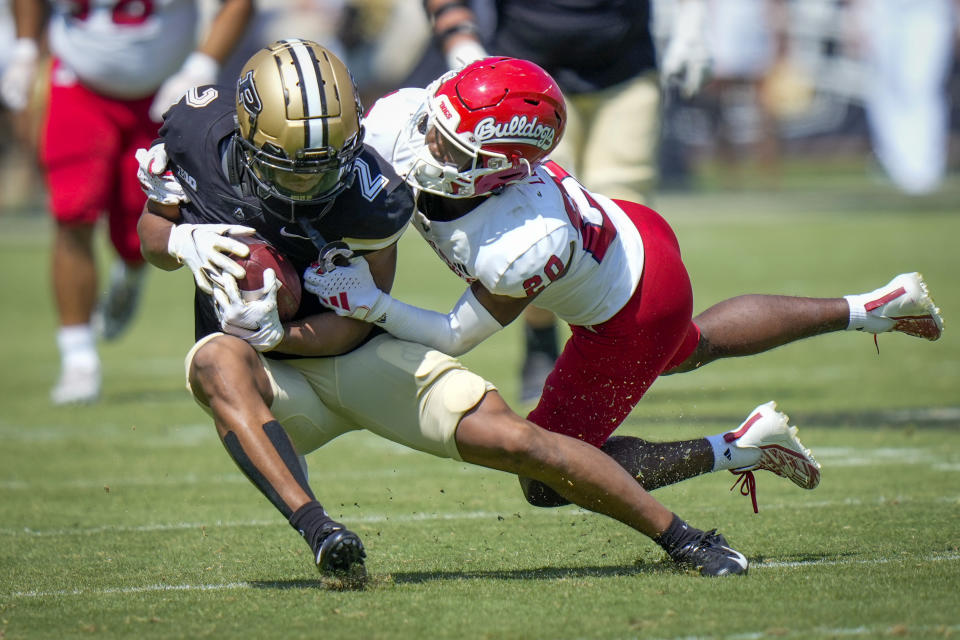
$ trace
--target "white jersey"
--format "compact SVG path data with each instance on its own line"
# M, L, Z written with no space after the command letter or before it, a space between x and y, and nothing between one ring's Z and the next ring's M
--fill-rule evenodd
M118 98L131 99L145 97L155 92L165 79L177 71L195 46L199 13L195 0L154 0L148 3L137 0L53 0L49 28L51 50L64 66L84 84L101 93Z
M553 162L537 168L532 176L491 197L467 214L453 221L430 221L418 210L412 223L448 266L468 283L478 281L491 293L521 298L537 294L536 303L571 324L585 326L603 323L617 313L633 295L643 271L644 250L640 234L623 210L610 199L588 191ZM400 176L408 173L413 161L407 137L420 136L416 143L422 143L423 133L408 125L428 95L421 89L403 89L376 102L365 119L366 142L392 163Z

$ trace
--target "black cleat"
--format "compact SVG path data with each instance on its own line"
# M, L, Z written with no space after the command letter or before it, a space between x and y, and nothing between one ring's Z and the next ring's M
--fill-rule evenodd
M341 580L345 588L362 588L366 581L366 571L364 561L366 555L363 544L358 535L336 523L332 523L329 531L323 539L316 557L316 562L318 569L323 575Z
M718 576L742 574L746 574L748 570L748 561L744 555L730 547L723 536L714 529L702 533L670 553L671 558L680 566L696 569L704 576Z

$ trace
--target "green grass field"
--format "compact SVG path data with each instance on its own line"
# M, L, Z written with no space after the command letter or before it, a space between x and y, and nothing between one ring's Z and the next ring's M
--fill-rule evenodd
M366 543L371 584L364 592L329 591L318 579L306 545L232 465L208 420L183 390L182 358L193 335L188 273L151 273L139 322L120 342L103 345L105 377L103 401L92 407L52 409L46 396L58 369L47 259L49 224L44 216L0 217L0 273L4 284L0 391L0 638L702 638L948 637L960 634L960 335L954 327L960 315L960 184L952 183L937 197L914 202L866 180L819 172L793 178L781 191L662 196L656 204L678 233L694 283L697 309L741 292L835 295L871 290L901 271L921 270L946 318L947 332L937 344L892 334L879 336L879 356L868 335L842 333L802 342L750 359L715 363L700 371L659 381L620 431L659 440L710 434L736 426L756 404L775 398L823 465L822 484L810 493L769 474L758 474L760 514L753 515L749 500L729 491L734 476L723 472L659 490L655 496L698 527L718 527L753 563L746 578L708 579L675 571L657 546L616 522L575 509L541 510L526 506L512 477L414 452L362 433L349 434L309 457L312 485L330 512L360 533ZM398 295L446 311L462 286L412 234L403 240ZM516 400L520 333L512 326L464 358L471 367L497 383L509 401Z

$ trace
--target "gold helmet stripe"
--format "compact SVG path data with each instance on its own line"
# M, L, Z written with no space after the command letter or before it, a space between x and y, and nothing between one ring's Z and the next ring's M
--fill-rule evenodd
M311 49L306 46L302 40L291 39L284 41L290 45L289 49L299 78L299 84L305 122L304 132L305 140L304 148L309 149L327 146L326 118L322 117L326 112L326 97L318 63Z

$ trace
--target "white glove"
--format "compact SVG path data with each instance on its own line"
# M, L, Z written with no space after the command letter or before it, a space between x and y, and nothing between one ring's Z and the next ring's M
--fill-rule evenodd
M255 234L255 229L246 226L225 224L184 224L175 225L171 230L167 250L169 254L192 271L198 288L209 294L214 293L211 279L226 273L234 278L241 279L245 276L245 270L225 254L231 253L240 257L249 256L249 246L228 236L249 236Z
M459 70L474 61L489 57L489 55L481 44L475 40L463 39L452 47L450 51L446 53L445 57L449 70Z
M15 111L21 111L27 106L36 73L38 50L37 42L31 38L20 38L15 41L6 70L0 79L0 97L9 108Z
M149 110L149 117L156 122L161 122L163 114L185 94L192 88L203 85L215 83L220 65L213 57L195 50L188 56L180 70L166 80L158 90Z
M674 83L679 84L683 95L688 98L697 93L706 81L712 62L712 58L706 42L706 6L703 0L684 0L676 5L672 31L661 64L661 77L664 85Z
M278 314L277 301L277 292L281 285L273 270L268 268L263 273L264 286L256 292L240 292L236 281L231 274L223 274L216 279L217 285L213 290L215 309L222 330L226 333L243 339L260 352L268 351L276 347L284 338L284 330Z
M139 164L137 172L137 176L143 190L149 199L161 204L170 205L178 205L190 201L183 188L174 176L171 170L167 168L168 160L164 143L159 143L147 149L140 148L136 151L135 156Z
M318 296L321 303L341 316L345 316L372 323L381 317L392 299L377 287L371 275L367 261L360 256L348 264L325 271L322 266L315 264L307 268L304 274L304 289Z

